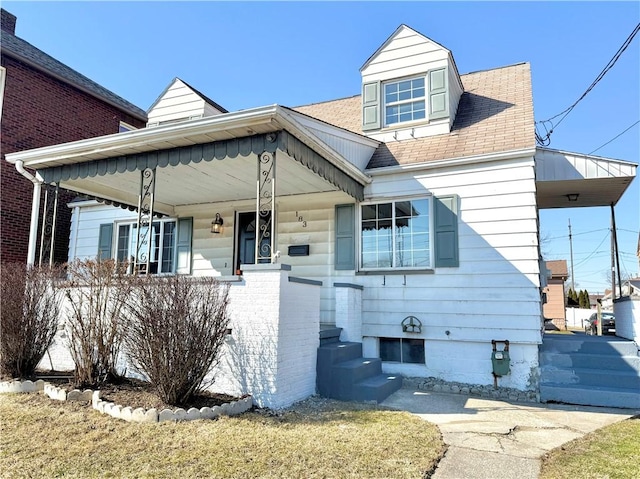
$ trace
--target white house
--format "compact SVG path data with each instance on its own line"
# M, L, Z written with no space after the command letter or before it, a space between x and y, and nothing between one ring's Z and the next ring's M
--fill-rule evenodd
M226 374L217 385L260 396L263 405L285 405L314 392L319 329L342 327L341 339L362 344L363 357L381 359L383 373L482 384L493 384L492 340L509 341L510 372L500 378L500 385L529 391L538 387L538 348L543 328L539 209L615 204L635 176L636 165L622 161L536 147L530 69L527 63L460 75L451 51L402 24L362 67L362 95L294 108L274 105L229 113L177 78L150 108L148 128L7 155L20 171L35 169L34 198L40 194L41 183L56 184L84 195L89 200L74 203L69 258L106 257L134 259L136 270L153 274L215 275L232 284L232 329ZM38 211L33 210L30 259L36 258ZM155 214L151 229L143 226Z

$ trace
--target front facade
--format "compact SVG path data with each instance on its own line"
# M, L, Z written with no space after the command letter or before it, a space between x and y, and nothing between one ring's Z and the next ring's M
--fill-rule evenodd
M98 85L15 35L16 17L2 8L2 28L0 82L1 127L2 131L0 164L1 186L0 211L1 217L0 262L25 262L27 258L33 184L29 178L4 161L6 155L17 151L110 134L118 132L122 124L137 128L144 127L146 122L145 112ZM63 262L67 260L68 248L67 234L59 235L52 249L54 262ZM59 208L57 224L61 231L68 231L70 224L70 211L66 208ZM74 193L60 192L60 203L65 204L74 197ZM49 255L45 255L44 262L49 263Z
M450 51L402 24L362 67L362 95L293 109L276 105L229 113L220 108L192 112L195 89L189 93L189 107L175 109L172 118L155 112L173 89L168 88L149 111L150 125L143 130L11 155L9 161L35 167L44 183L58 183L85 196L87 201L74 203L68 258L109 257L130 261L133 273L212 275L232 284L232 294L244 295L253 284L255 297L264 299L265 275L276 275L282 287L273 292L280 316L288 319L290 311L304 311L305 321L274 328L276 352L288 351L275 361L287 377L293 377L300 357L311 376L319 326L341 326L343 340L362 342L364 357L381 358L384 372L476 384L492 384L491 340L510 341L511 373L500 378L500 385L523 390L537 389L538 347L543 329L542 296L545 280L539 248L538 207L562 207L576 187L584 200L590 198L588 184L570 182L556 163L572 163L576 172L588 163L604 161L619 168L607 178L615 184L610 194L621 195L636 173L632 164L536 148L529 64L520 64L460 76ZM244 307L233 311L232 329L238 333L227 355L235 358L251 338L240 331L256 317ZM310 393L308 380L298 393L287 393L285 403ZM227 386L233 382L233 361L228 361ZM293 295L291 283L302 289ZM271 388L288 391L286 384Z

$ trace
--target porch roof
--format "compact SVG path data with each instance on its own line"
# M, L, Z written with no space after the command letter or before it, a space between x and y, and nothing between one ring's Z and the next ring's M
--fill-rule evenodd
M22 162L24 167L35 169L42 180L48 183L59 182L61 186L80 193L128 205L136 205L140 184L140 171L148 167L159 167L156 179L156 210L166 214L174 214L174 206L232 200L254 199L256 194L257 155L263 151L277 152L277 195L281 196L323 191L342 191L359 200L363 199L363 188L371 179L298 120L295 113L277 105L264 107L162 126L143 129L10 154L5 158L11 163ZM366 151L374 152L377 145L355 134L341 131L341 135L347 134Z
M535 161L536 185L538 207L542 209L551 208L602 206L615 205L636 176L637 165L630 162L545 148L536 148Z

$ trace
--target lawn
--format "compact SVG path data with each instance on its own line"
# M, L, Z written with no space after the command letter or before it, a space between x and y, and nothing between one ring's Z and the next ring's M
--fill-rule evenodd
M626 479L634 479L640 477L640 416L632 418L595 431L582 438L570 442L546 455L543 459L541 479L553 479L576 478L587 479L591 478Z
M40 394L0 395L0 470L3 478L39 478L43 477L88 478L100 477L127 478L257 478L312 478L317 477L346 478L421 478L434 468L445 449L438 427L403 412L385 411L373 406L313 398L281 414L253 412L239 416L179 423L137 424L116 420L84 406L52 401Z

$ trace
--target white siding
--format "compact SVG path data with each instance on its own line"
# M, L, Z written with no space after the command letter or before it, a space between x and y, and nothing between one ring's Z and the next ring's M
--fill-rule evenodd
M212 116L222 113L212 106L205 102L205 100L180 80L176 79L156 102L148 113L148 125L153 126L161 123L208 116Z
M124 209L106 205L95 202L91 204L83 203L84 206L76 206L72 203L73 210L72 214L71 233L69 244L69 261L76 259L81 260L95 258L98 252L99 236L100 224L113 223L117 221L133 220L137 219L137 213ZM114 235L117 234L114 227Z
M424 37L411 29L404 28L387 44L375 55L362 71L362 77L363 83L380 80L385 80L423 73L430 69L445 67L448 63L448 51L434 42L428 40Z
M377 142L346 131L339 131L334 128L328 128L325 124L314 119L309 118L303 115L295 114L296 120L307 128L325 144L330 147L362 171L364 171L367 165L378 145Z

